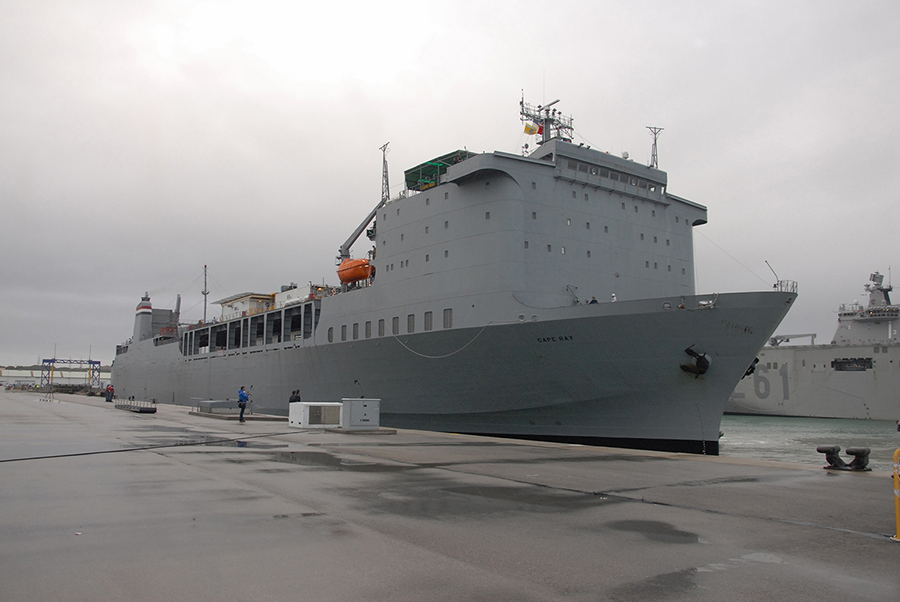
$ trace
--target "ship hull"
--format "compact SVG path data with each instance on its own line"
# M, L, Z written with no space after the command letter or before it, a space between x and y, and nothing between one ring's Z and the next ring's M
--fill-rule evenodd
M876 344L821 345L774 347L765 347L759 356L760 361L754 374L742 380L732 394L726 407L726 413L757 415L886 420L900 420L900 343Z
M386 426L714 454L718 452L719 425L728 395L789 308L794 294L772 292L719 295L714 305L702 306L694 297L687 300L687 309L678 309L679 299L656 299L539 310L540 319L528 319L525 307L519 321L325 344L317 339L184 357L176 344L154 345L152 339L135 344L115 359L113 379L118 395L191 406L198 399L235 399L240 386L252 387L255 411L286 416L290 392L299 388L303 401L330 401L362 396L381 399L381 424ZM699 377L680 368L694 361L684 350L691 346L711 359L710 369Z

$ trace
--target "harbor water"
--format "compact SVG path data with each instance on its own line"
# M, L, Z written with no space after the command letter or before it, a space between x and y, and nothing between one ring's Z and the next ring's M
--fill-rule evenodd
M848 462L853 459L844 452L849 447L867 447L871 449L869 467L875 470L892 470L893 453L900 447L900 433L895 422L887 421L733 415L724 415L721 424L720 455L724 457L750 458L826 466L825 455L816 451L818 446L835 444L841 447L841 456Z

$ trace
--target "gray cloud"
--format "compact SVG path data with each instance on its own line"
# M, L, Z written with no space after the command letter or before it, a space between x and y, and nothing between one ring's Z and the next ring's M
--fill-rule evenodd
M146 289L157 307L170 307L181 292L187 321L202 316L200 273L209 264L215 299L243 291L271 292L284 282L335 281L334 256L337 248L380 198L381 145L390 140L391 182L399 191L403 169L453 149L518 151L525 141L516 111L521 89L533 103L558 97L586 143L647 162L651 152L647 124L666 128L660 139L660 167L669 172L670 191L708 206L710 223L695 230L698 291L765 289L774 279L764 262L768 260L781 277L800 281L801 296L779 331L819 333L820 341L831 340L837 304L859 298L870 270L886 271L898 255L897 148L900 47L893 32L900 10L893 2L642 3L639 7L607 2L563 2L548 12L546 3L390 3L356 9L277 2L192 3L188 2L6 2L0 12L0 204L3 213L0 364L30 363L51 355L112 360L116 345L131 334L134 307Z

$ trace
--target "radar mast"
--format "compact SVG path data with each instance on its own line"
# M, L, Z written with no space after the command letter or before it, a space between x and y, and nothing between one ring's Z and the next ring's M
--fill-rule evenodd
M571 116L565 116L555 108L550 108L560 101L557 99L545 105L534 106L524 102L524 95L520 101L520 116L522 121L526 123L526 133L535 134L540 136L538 144L542 144L556 138L570 143L574 135L573 120Z

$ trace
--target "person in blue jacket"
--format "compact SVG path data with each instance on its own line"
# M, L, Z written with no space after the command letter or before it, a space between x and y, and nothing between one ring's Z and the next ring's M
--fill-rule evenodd
M249 393L246 391L244 386L241 386L239 393L239 403L240 413L239 422L244 424L244 412L246 408L247 403L249 399Z

